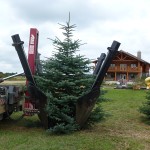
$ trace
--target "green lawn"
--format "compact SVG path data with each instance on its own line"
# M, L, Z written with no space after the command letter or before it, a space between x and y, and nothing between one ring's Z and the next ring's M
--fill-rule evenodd
M19 121L15 121L22 113L15 113L11 116L12 120L7 120L0 122L0 150L28 150L26 149L33 150L150 150L150 127L147 123L144 116L138 112L138 108L147 100L145 99L146 91L144 90L135 90L113 89L107 89L108 93L104 96L112 100L103 103L103 107L106 112L110 115L102 122L98 124L94 127L92 129L80 131L69 135L58 136L54 135L50 135L45 132L46 131L39 126L39 121L37 116L31 117L26 117ZM35 125L35 127L30 127L30 124Z

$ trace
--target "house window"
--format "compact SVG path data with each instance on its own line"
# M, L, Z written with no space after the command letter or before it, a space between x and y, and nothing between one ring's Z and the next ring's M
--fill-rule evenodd
M115 64L110 64L110 65L109 69L112 70L116 69L115 68Z
M133 81L138 77L137 74L131 73L129 76L129 80L132 81Z
M136 68L137 67L136 64L131 64L131 68Z
M116 74L112 73L110 74L111 78L114 78L116 76L114 75Z
M110 64L110 67L115 67L115 64Z
M135 79L135 74L132 74L130 75L131 79Z
M120 70L126 70L127 68L127 64L120 64Z
M115 76L115 74L114 73L110 73L108 74L107 75L107 80L114 80Z
M127 76L126 74L120 74L120 79L122 82L126 80Z

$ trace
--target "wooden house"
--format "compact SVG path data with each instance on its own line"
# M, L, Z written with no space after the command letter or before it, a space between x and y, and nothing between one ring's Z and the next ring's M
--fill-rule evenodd
M142 59L141 58L141 52L139 51L137 52L137 56L135 56L129 53L122 50L121 50L119 51L118 51L109 68L106 75L105 80L106 81L116 81L127 82L134 81L137 77L141 78L142 76L146 77L149 76L150 63L145 61Z
M129 53L122 50L120 50L116 55L111 64L107 72L107 74L105 78L105 80L114 81L119 81L123 79L125 81L134 81L137 77L141 78L143 76L147 77L148 76L149 76L150 63L145 61L142 59L141 58L141 51L139 51L137 52L137 56L135 56Z

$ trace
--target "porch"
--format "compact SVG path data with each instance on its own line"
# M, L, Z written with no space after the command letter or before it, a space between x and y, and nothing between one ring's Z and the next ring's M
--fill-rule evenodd
M107 72L107 74L105 78L105 81L118 81L123 83L128 82L134 82L134 81L137 77L141 77L141 74L137 73L131 73L125 72L127 73L117 72L110 72L112 73Z
M108 72L141 72L141 68L139 67L133 67L127 66L125 67L121 66L123 67L119 66L115 66L115 67L110 66L108 70Z

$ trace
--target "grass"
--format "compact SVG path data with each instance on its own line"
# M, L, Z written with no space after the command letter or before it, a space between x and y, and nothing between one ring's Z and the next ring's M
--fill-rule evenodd
M16 80L10 81L12 80L9 80L5 81L1 83L0 84L1 85L25 85L26 81L24 80L20 81Z
M13 113L10 120L5 120L0 123L0 150L21 150L19 149L26 150L26 149L33 150L149 150L150 144L150 125L148 125L144 116L139 113L138 109L146 99L145 98L146 92L147 91L143 90L107 89L108 93L104 96L111 99L111 100L102 104L103 108L110 115L104 121L96 125L92 128L88 130L84 130L68 135L57 136L55 135L50 135L41 127L37 116L30 117L26 117L21 120L15 120L21 116L21 112L17 113Z
M112 99L111 101L103 104L103 109L104 107L106 112L107 110L111 115L106 121L99 126L99 129L107 131L109 135L115 137L115 139L119 138L118 144L117 142L116 145L116 150L118 146L119 148L117 149L149 149L150 143L150 132L150 127L146 122L146 118L141 114L140 114L138 110L142 103L146 101L145 96L147 91L143 90L109 90L109 91L106 96Z

